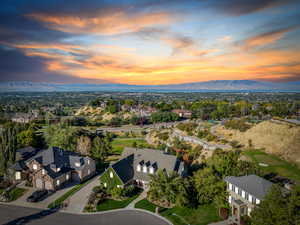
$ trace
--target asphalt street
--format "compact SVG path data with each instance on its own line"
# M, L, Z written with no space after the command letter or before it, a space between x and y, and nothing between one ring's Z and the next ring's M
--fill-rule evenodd
M9 205L0 205L0 224L11 225L15 224L20 225L30 224L31 225L59 225L57 224L66 225L168 225L167 222L153 215L144 212L132 210L118 211L112 212L108 212L104 214L84 215L63 213L55 211L35 209Z

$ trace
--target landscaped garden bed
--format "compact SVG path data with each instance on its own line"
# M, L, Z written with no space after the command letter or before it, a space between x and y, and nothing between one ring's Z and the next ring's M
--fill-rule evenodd
M107 189L100 186L96 186L93 190L92 194L90 195L88 203L84 211L88 212L103 211L115 209L125 208L128 205L135 199L138 197L142 190L136 187L132 186L126 187L124 188L120 187L116 187L111 189Z

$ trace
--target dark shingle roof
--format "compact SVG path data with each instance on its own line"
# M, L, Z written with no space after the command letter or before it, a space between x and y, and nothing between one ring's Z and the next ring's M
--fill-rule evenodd
M85 166L87 163L88 157L86 157L82 156L77 153L69 151L65 151L59 148L55 147L51 147L51 148L40 151L35 155L26 161L26 162L30 162L31 160L35 160L39 162L39 163L43 165L44 169L46 169L49 175L54 178L70 170L82 170ZM60 172L55 172L56 167L57 168L61 168ZM80 166L76 166L76 162L80 162Z
M237 177L232 176L226 177L224 180L238 187L257 198L261 200L264 199L265 196L273 184L273 183L260 177L256 175L249 175L245 176Z
M133 155L129 155L129 156L122 159L117 162L111 166L115 171L122 181L125 184L132 179L133 179L134 173L133 166L132 168L134 157Z
M150 180L149 173L143 173L142 171L138 172L136 169L138 164L144 165L151 166L156 170L164 170L168 172L174 171L180 173L183 169L183 164L176 156L167 154L161 151L152 149L142 149L130 148L126 147L122 154L122 159L117 162L111 166L116 172L123 182L126 183L132 179L137 179L146 181Z

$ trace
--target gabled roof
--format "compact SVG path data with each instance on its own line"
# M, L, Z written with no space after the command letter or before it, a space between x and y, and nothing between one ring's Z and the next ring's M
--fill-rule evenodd
M234 185L257 198L261 200L264 199L264 198L273 184L273 183L256 175L246 175L248 176L243 176L239 177L229 176L224 179L226 181Z
M47 171L51 177L56 177L60 175L58 174L64 173L72 169L75 170L82 170L85 166L89 157L85 157L80 155L77 153L69 151L66 151L56 147L51 147L48 149L42 150L40 151L35 155L27 160L26 161L27 163L33 160L35 160L41 164ZM58 168L62 169L58 172L54 172L56 171L52 170ZM76 165L77 161L81 165L79 166Z
M163 151L151 149L142 149L130 148L126 147L122 154L122 159L115 163L111 166L115 171L124 184L133 179L137 179L146 181L150 180L149 172L147 173L140 172L136 169L138 164L146 165L148 167L152 166L157 170L163 170L169 172L173 171L182 173L181 172L183 169L183 163L177 157L173 155L165 154Z
M124 184L125 184L132 179L133 179L134 174L133 165L134 156L133 155L129 155L129 156L122 159L115 163L111 166L115 171Z

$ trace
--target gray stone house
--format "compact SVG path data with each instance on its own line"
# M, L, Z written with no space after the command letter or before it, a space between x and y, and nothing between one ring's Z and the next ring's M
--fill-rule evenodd
M27 180L32 182L33 187L40 189L55 190L59 189L67 183L72 181L81 182L87 179L95 174L96 168L94 160L87 156L82 156L74 152L66 151L56 147L51 147L51 148L34 152L29 148L30 152L26 154L26 149L21 151L23 155L29 155L29 157L21 158L13 167L15 173L14 176L15 181Z
M144 149L130 148L126 147L123 152L120 160L113 164L109 166L100 178L101 183L107 188L122 187L128 184L133 184L142 188L147 188L150 180L151 179L150 175L155 174L159 169L168 173L173 172L173 171L183 176L185 174L184 163L177 158L176 156L164 153L163 151L151 149Z
M227 185L227 190L229 194L228 201L231 207L232 211L232 215L233 219L236 224L241 224L241 217L245 215L250 216L251 211L263 200L273 184L273 183L260 177L256 175L249 175L243 176L238 177L230 176L225 178Z

